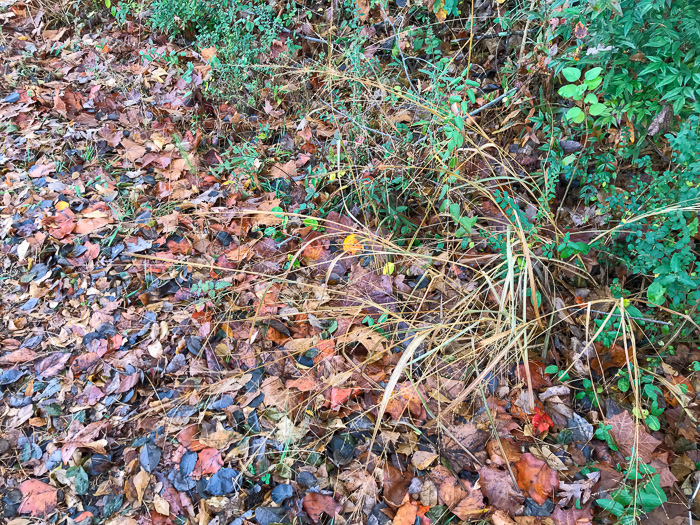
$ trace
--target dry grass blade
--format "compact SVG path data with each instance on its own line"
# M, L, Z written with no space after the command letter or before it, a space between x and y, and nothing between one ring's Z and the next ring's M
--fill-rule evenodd
M382 419L399 379L410 362L416 350L423 343L430 333L430 331L425 331L416 335L404 351L400 359L390 377L385 388L378 410L377 417L369 448L370 451L374 443L381 424Z

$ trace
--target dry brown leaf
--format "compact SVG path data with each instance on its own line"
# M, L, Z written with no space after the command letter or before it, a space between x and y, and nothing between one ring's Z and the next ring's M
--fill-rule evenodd
M314 523L318 523L322 513L326 513L329 517L333 518L343 507L335 501L332 496L315 492L308 492L304 498L302 505L303 509L309 516Z
M610 431L621 451L626 456L631 456L633 447L641 460L645 463L650 463L653 458L652 453L662 442L650 435L642 425L635 423L630 415L626 410L606 420L606 423L612 426Z
M145 470L141 469L138 474L136 474L132 480L135 489L137 494L137 499L139 504L142 504L144 492L150 481L150 476Z
M518 508L524 501L524 496L517 490L508 471L489 466L485 466L478 470L480 480L480 484L483 495L488 499L489 505L497 509L509 512L512 515L519 514Z
M466 520L471 517L483 514L484 507L483 497L481 491L477 489L467 480L460 480L454 477L449 477L442 482L438 490L438 494L440 499L450 510L454 514L461 520Z

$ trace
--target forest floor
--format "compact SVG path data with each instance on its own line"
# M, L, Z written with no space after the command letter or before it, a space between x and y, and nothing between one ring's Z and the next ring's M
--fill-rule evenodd
M525 125L508 98L522 96L528 85L507 93L492 76L483 76L471 110L508 96L464 119L480 130L459 150L462 187L441 195L442 186L415 183L425 175L398 164L429 162L419 148L432 110L392 98L392 88L364 82L366 99L388 118L359 121L323 94L347 89L344 68L287 76L284 84L260 83L252 110L216 101L205 89L217 51L172 43L135 17L117 25L107 12L91 17L82 31L18 1L0 1L2 91L0 95L0 243L3 267L0 282L1 487L4 517L13 525L35 522L130 525L304 523L425 525L464 521L503 525L612 523L630 507L649 524L681 525L700 502L688 500L699 483L697 346L678 342L677 351L659 360L658 348L639 349L639 337L618 321L619 338L609 343L591 342L600 332L593 319L614 319L628 304L611 296L608 282L590 276L600 270L595 251L577 253L577 262L537 266L520 229L501 226L518 222L488 184L462 208L451 195L468 193L475 183L527 175L540 158L531 141L514 139L508 129ZM566 241L588 243L601 229L582 218L591 212L557 189L560 208L550 233L570 231ZM508 236L503 252L488 244L489 227ZM654 398L658 427L638 415ZM380 141L403 143L391 156L381 157ZM536 212L523 189L522 214L532 219ZM300 40L303 53L319 52L311 36ZM452 236L440 234L447 224L463 229ZM365 51L381 52L380 36ZM288 47L286 34L271 49ZM433 195L433 209L419 199Z

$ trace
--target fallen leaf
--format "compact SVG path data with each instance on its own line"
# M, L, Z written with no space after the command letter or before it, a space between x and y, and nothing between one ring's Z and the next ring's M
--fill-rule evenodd
M650 435L642 425L635 423L630 415L627 411L623 411L608 419L606 423L612 426L610 431L622 453L626 456L631 456L633 448L644 463L650 463L653 458L652 454L657 447L661 444L661 441Z
M334 500L332 496L315 492L308 492L304 498L302 503L302 507L314 523L318 523L322 513L326 513L329 517L333 518L342 508L342 506Z
M136 474L132 480L135 489L137 494L138 503L142 504L144 492L150 481L150 476L145 470L141 469L138 474Z
M344 240L343 244L343 248L345 252L354 255L359 252L360 252L364 249L362 244L358 240L356 234L349 234Z
M546 463L529 453L525 453L521 457L513 466L519 488L526 492L538 505L542 505L558 486L559 482L556 472L549 467Z
M192 473L193 478L197 479L202 476L214 474L223 466L223 461L219 450L212 448L206 448L199 452L198 460Z
M414 525L417 514L418 508L410 502L412 501L408 501L400 506L396 513L393 521L393 525Z
M23 497L23 500L18 510L19 513L26 514L28 513L35 517L41 516L45 518L55 510L58 502L57 496L58 492L56 488L52 486L35 479L29 479L20 484L19 489Z
M411 462L413 466L420 470L425 470L437 459L438 455L434 453L426 451L417 451L413 453L411 458Z
M483 494L488 500L489 505L497 509L509 512L512 515L519 514L517 507L521 505L524 501L524 497L517 489L514 484L510 474L507 470L503 470L489 466L485 466L478 470L481 489Z
M481 491L475 488L469 481L458 479L451 475L441 483L438 490L438 495L440 499L450 510L454 514L461 520L466 520L471 517L483 514L484 506L483 497Z

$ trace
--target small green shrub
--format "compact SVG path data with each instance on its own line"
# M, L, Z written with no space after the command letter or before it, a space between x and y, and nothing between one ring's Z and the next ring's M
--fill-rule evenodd
M613 109L612 114L618 118L625 116L643 132L665 106L669 106L675 115L685 118L696 110L700 91L700 5L694 0L621 0L613 2L602 0L573 4L564 0L556 0L549 5L551 11L546 12L547 22L552 17L568 22L555 25L552 37L577 42L564 52L562 57L554 60L558 71L567 66L586 67L603 67L605 71L602 86L607 101ZM581 25L577 34L576 26L579 21Z
M152 16L150 20L151 26L172 36L181 35L195 38L199 49L216 47L216 56L212 63L217 82L215 88L225 95L232 94L242 86L251 82L251 72L260 62L260 57L269 55L273 41L278 38L284 26L282 18L276 17L270 5L264 2L232 0L155 0L151 7ZM292 3L285 9L286 17L292 17L295 11ZM251 85L250 91L255 90L255 85Z

